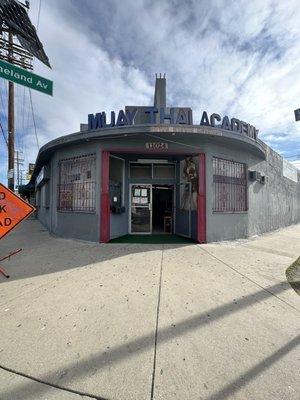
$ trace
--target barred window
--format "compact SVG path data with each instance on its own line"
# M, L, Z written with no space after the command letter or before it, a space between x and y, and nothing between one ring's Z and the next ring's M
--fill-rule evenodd
M77 157L59 161L59 176L57 209L61 211L80 211L93 212L95 211L96 185L96 158L95 154L94 154Z
M213 211L223 212L247 211L247 188L246 169L246 165L242 163L218 158L213 157L213 174L214 200Z

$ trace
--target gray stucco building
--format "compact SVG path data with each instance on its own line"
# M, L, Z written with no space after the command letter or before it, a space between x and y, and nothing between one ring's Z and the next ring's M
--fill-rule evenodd
M204 111L200 122L194 123L192 109L185 107L166 107L166 79L160 76L155 79L154 107L127 106L116 114L107 115L103 112L88 115L88 124L82 124L78 132L55 139L42 147L39 152L31 182L35 184L38 219L55 235L107 243L110 239L130 233L135 234L172 233L192 238L200 243L248 237L300 222L300 194L299 171L259 139L257 128L235 118L222 117L217 114L208 115Z

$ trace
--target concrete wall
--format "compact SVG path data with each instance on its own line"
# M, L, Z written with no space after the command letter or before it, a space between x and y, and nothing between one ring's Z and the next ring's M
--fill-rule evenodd
M37 188L36 196L37 202L37 212L38 218L46 228L50 230L50 182L48 181L41 186L42 187Z
M239 238L243 238L248 236L248 212L243 212L233 213L215 212L213 211L214 197L213 172L213 157L217 157L240 162L245 162L249 161L249 155L234 148L228 148L212 144L205 146L206 160L206 204L207 224L206 222L207 230L207 242L209 242Z
M283 176L282 167L282 157L268 147L266 149L266 160L262 160L246 152L233 148L227 148L211 145L206 147L206 156L207 202L207 242L244 238L274 230L286 226L300 222L300 175L298 171L298 183L295 182ZM257 171L268 177L268 183L250 182L248 178L248 211L229 213L213 212L213 171L212 160L213 156L246 163L248 170L252 170Z
M71 238L76 238L91 241L99 241L100 202L100 166L101 154L99 144L92 143L94 144L77 145L59 149L54 155L51 161L51 177L50 181L51 185L51 194L50 207L51 211L50 216L50 231L56 235ZM58 162L63 159L80 156L90 154L96 154L96 208L95 212L80 212L58 211L57 208L57 186L59 182L59 175Z
M279 228L300 222L300 172L298 172L298 183L283 176L283 170L282 157L268 147L266 161L262 161L253 162L251 168L260 172L268 177L266 184L261 184L258 182L249 183L249 206L248 235L253 235L275 230Z

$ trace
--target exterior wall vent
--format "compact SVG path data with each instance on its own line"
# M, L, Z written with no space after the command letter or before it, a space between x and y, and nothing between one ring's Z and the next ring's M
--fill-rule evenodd
M257 180L257 171L249 171L249 180L252 181L252 182Z
M254 182L256 181L262 183L260 184L264 184L268 181L268 177L261 174L260 172L256 171L249 171L249 181Z

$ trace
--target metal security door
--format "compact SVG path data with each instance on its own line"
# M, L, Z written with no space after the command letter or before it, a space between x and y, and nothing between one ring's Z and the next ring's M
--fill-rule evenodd
M130 187L130 233L135 234L152 234L152 184L131 184Z
M191 182L183 182L176 185L176 200L175 211L176 215L175 234L186 237L191 238L191 211L192 197Z

